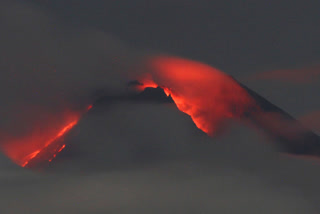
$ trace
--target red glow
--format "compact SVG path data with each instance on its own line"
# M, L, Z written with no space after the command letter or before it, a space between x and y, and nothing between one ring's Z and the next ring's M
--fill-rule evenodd
M44 144L43 148L36 151L28 155L24 158L23 158L21 166L24 167L29 163L29 161L36 157L43 149L47 147L53 143L59 138L61 137L74 127L78 122L78 120L75 120L68 124L64 127L61 130L58 134L50 139ZM65 146L64 144L63 147L62 147L58 150L56 154L53 155L53 158L55 158L57 153L58 153L62 151L62 150ZM50 159L50 163L51 161L53 159Z
M58 151L58 153L62 151L65 147L65 145L63 145Z
M83 113L77 112L71 112L67 111L58 115L52 115L49 117L47 117L48 121L39 121L39 123L33 125L33 133L30 133L26 136L21 137L17 138L12 138L8 139L6 143L1 146L6 155L19 165L25 168L32 160L41 161L47 161L51 162L57 155L60 152L65 148L65 144L62 145L60 139L74 127L78 122L82 114ZM86 109L88 110L92 108L92 104ZM49 153L45 154L42 153Z
M149 87L150 88L157 88L158 86L155 82L154 83L152 79L151 81L151 78L148 74L148 78L144 78L143 83L143 85L139 85L135 86L135 88L142 91L143 89L144 91L144 89Z
M25 157L24 160L24 162L20 165L23 167L24 167L28 164L30 160L37 156L41 151L42 150L35 150L37 151L33 152Z
M221 127L221 123L227 118L236 118L241 117L248 108L254 102L247 93L234 79L220 71L208 65L199 62L173 57L155 57L148 60L148 65L152 73L143 77L141 81L144 85L140 88L155 87L159 86L163 88L166 94L171 96L179 110L191 116L192 119L198 128L210 135L214 135Z
M49 159L49 163L50 162L55 158L56 158L57 154L61 152L65 147L65 144L61 146L61 148L57 151L55 151L57 152L53 154L51 159Z

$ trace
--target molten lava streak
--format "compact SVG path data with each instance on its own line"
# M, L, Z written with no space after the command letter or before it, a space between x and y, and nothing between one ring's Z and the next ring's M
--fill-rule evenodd
M31 160L37 156L42 150L50 145L58 139L62 137L64 135L75 126L78 122L78 120L74 120L61 129L61 130L57 135L50 139L45 143L43 148L41 149L36 150L38 151L33 152L25 157L22 161L23 163L20 165L23 167L25 167L29 162ZM58 153L62 151L65 146L64 144L57 152ZM56 154L54 154L53 157L56 157ZM48 160L51 162L52 159Z
M197 127L209 135L213 136L223 128L225 119L230 118L240 118L251 108L255 107L255 102L249 95L233 78L218 70L208 65L198 62L181 58L164 56L165 57L154 57L149 59L147 63L147 68L149 72L142 76L139 80L143 85L137 87L143 89L147 87L159 87L163 88L167 96L171 96L179 110L191 116L192 119Z
M146 66L148 70L138 81L144 85L137 85L138 89L142 90L147 87L162 87L167 96L171 96L179 110L189 115L192 119L197 127L206 133L211 136L215 135L224 128L225 120L229 118L241 118L249 111L256 107L256 103L250 96L245 89L240 86L233 78L218 70L208 65L198 62L175 57L165 57L154 57L147 60ZM33 132L26 135L12 138L8 140L8 143L1 145L4 152L16 163L24 167L32 167L38 163L45 160L50 162L66 146L63 142L63 138L78 122L82 114L92 108L91 104L83 112L66 112L56 115L50 115L47 120L40 121L39 124L31 124Z
M83 112L71 112L69 111L58 115L53 115L49 117L49 121L43 121L33 127L33 133L30 133L26 136L8 140L8 142L3 145L2 144L2 148L9 158L11 158L14 162L23 167L31 167L38 164L38 162L42 162L47 161L51 162L57 155L60 152L65 148L65 144L63 142L63 138L78 122ZM87 111L91 109L93 105L91 105L86 108ZM43 126L46 128L38 128ZM31 161L33 163L30 165Z

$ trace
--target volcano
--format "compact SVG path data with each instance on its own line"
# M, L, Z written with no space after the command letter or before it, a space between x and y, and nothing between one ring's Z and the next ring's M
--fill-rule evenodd
M241 118L257 128L273 141L277 143L275 145L281 152L294 155L309 156L320 156L320 137L316 134L302 125L300 122L288 113L275 105L262 96L257 93L246 86L238 82L241 87L246 91L255 102L256 106L254 108L250 109L243 114ZM159 87L155 88L146 87L138 96L140 100L155 101L162 103L172 103L174 102L170 96L165 97L165 91Z
M47 139L43 143L39 141L37 147L28 147L28 143L22 144L29 150L24 152L20 146L7 146L8 156L13 158L15 162L24 167L35 169L47 167L64 149L71 149L68 145L68 139L75 135L73 129L82 123L82 117L87 114L95 113L97 105L106 107L115 103L131 102L138 103L146 103L169 104L175 105L180 111L190 116L196 127L211 137L217 137L228 128L227 120L237 120L265 134L281 152L301 156L320 156L320 137L306 128L297 120L289 114L249 88L237 81L232 77L211 66L195 61L174 57L155 57L147 60L145 74L135 80L128 83L126 92L118 94L97 93L95 102L75 117L51 131L50 135L39 138L32 135L29 141L32 142L36 139ZM23 139L17 142L23 143ZM14 154L14 158L9 155ZM15 154L24 154L19 156Z
M255 102L256 106L243 114L240 119L250 126L253 126L270 138L275 145L281 152L295 155L306 156L320 156L320 137L311 131L302 126L299 121L286 112L252 90L240 83L239 84ZM128 92L127 94L117 95L108 95L102 96L94 103L92 111L87 114L95 113L95 107L111 105L115 103L129 102L138 103L155 103L160 105L165 104L169 104L174 105L174 101L170 94L169 97L161 87L151 88L153 87L146 87L142 92ZM30 160L24 167L35 169L42 169L48 167L57 155L59 157L61 151L66 148L66 150L72 150L72 145L68 146L68 135L73 135L73 129L71 132L66 134L67 136L63 138L58 138L48 146L40 151L33 157ZM141 84L137 80L129 84L130 88ZM78 124L82 123L81 118Z
M255 101L259 107L260 111L249 112L246 116L250 121L271 138L277 142L276 146L283 152L295 155L310 156L320 156L320 137L316 134L302 125L301 123L288 113L275 105L260 95L244 85L239 83L243 89L245 89L248 93Z

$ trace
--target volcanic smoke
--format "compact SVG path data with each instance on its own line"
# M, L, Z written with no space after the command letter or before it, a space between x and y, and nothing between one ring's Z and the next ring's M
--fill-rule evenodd
M247 111L255 106L255 102L249 95L234 79L217 69L202 63L190 60L174 57L163 56L151 58L147 63L151 73L147 73L139 80L143 85L137 87L143 89L147 87L162 87L167 96L171 96L179 110L191 116L192 119L197 127L209 135L213 136L221 131L225 119L232 118L234 119L242 117Z
M50 115L47 119L48 121L41 122L40 125L34 125L33 128L34 131L25 136L17 138L9 138L6 143L2 145L2 149L7 156L11 159L17 164L23 167L29 167L30 161L42 162L47 161L51 162L57 155L60 152L66 147L63 141L63 137L78 123L83 113L75 111L66 111L58 115ZM87 111L91 109L93 105L87 106ZM44 129L39 126L43 126L44 123L46 126Z
M179 110L190 116L197 127L210 136L215 136L222 132L226 125L226 120L233 119L239 120L244 118L249 119L262 128L270 135L275 136L282 141L282 145L286 150L294 153L317 154L319 145L319 140L317 136L302 127L289 115L249 89L239 83L230 76L217 69L205 64L191 60L167 56L158 56L147 58L144 62L146 66L142 74L137 79L139 84L135 85L141 92L146 88L162 88L165 94L171 97ZM5 143L1 144L3 152L16 163L21 166L31 168L39 162L50 162L64 149L66 145L63 139L66 134L76 126L82 115L91 109L93 105L89 105L84 111L66 111L57 115L51 115L47 117L47 121L40 121L36 124L30 124L33 131L25 136L13 137L8 137ZM290 123L295 123L295 129L282 130L282 126L288 127ZM269 112L275 113L282 117L270 117ZM306 145L305 140L312 142L308 148ZM302 133L297 136L292 135L292 132L297 133ZM317 152L312 151L316 146ZM267 115L268 120L262 118Z
M256 128L273 140L278 148L283 152L298 155L320 156L320 137L305 127L290 115L250 89L235 80L230 76L208 65L195 61L174 57L163 56L150 58L147 62L147 67L150 72L146 72L138 81L143 84L136 87L141 90L147 87L159 87L163 89L166 94L172 98L179 110L189 115L197 127L206 133L210 136L215 136L224 131L226 120L231 119L240 120Z
M233 79L219 70L202 63L190 60L174 57L153 57L146 61L149 71L143 75L142 79L137 78L143 85L139 87L142 90L147 87L162 87L167 96L171 96L179 110L191 116L197 127L212 137L223 129L225 119L233 118L234 119L242 117L247 111L255 105L254 101L242 87ZM91 104L84 112L77 112L67 111L59 115L50 115L46 121L40 121L39 124L46 124L45 128L37 127L40 125L34 124L32 128L33 132L25 136L17 138L9 139L2 147L3 151L16 163L23 167L28 167L32 161L51 161L65 146L63 138L79 121L81 117L84 113L92 108Z

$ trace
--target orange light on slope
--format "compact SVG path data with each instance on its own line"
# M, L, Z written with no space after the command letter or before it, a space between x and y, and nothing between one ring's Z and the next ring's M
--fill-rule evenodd
M38 150L37 150L34 152L33 152L25 157L24 160L24 162L20 165L23 167L24 167L28 164L30 160L37 156L41 151L40 149Z
M45 143L44 147L34 152L33 152L25 157L22 161L23 163L20 165L23 167L25 167L30 161L31 160L37 156L43 149L47 147L51 144L55 142L55 141L63 136L75 126L78 122L78 120L75 120L68 124L64 127L62 129L58 134L49 140ZM65 145L59 149L55 155L54 153L54 157L56 157L56 154L62 151L62 150L65 146ZM52 159L48 160L51 162Z
M150 58L147 62L147 66L152 71L138 81L143 83L142 89L149 87L159 87L163 88L167 96L171 96L179 110L191 116L192 119L197 127L209 135L213 135L221 128L223 121L227 118L237 118L243 115L248 108L254 104L254 102L247 93L234 79L217 69L205 64L190 60L174 57L168 57L167 56Z
M148 76L148 78L144 78L143 80L143 84L141 85L137 85L134 87L138 90L142 91L146 88L157 88L158 86L151 78L151 76Z
M61 152L65 147L67 145L63 144L58 151L55 151L57 152L53 154L51 159L49 159L49 163L50 162L55 158L56 158L57 154Z
M64 143L61 147L61 139L79 122L80 118L83 113L77 112L72 112L68 111L59 115L52 115L46 118L49 120L40 122L39 121L38 125L33 125L33 129L34 131L26 136L13 139L8 139L6 143L2 144L2 149L7 156L20 166L25 167L33 160L37 159L40 161L47 161L51 162L57 155L60 152L64 149L66 145ZM48 156L41 154L49 151L52 156ZM88 112L92 107L92 105L86 107ZM49 158L45 160L42 158ZM39 155L41 158L39 159Z
M58 151L57 153L61 152L65 147L67 145L64 144Z

